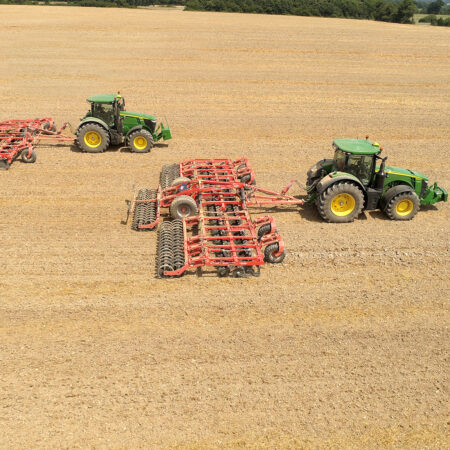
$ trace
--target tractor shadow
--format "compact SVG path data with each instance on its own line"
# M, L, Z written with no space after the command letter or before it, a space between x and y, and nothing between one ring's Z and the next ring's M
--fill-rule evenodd
M75 153L94 154L109 153L122 152L126 152L131 153L131 152L128 147L117 145L116 146L112 145L109 147L103 152L87 152L82 150L75 144L71 144L70 147L70 151L74 152Z
M422 205L421 204L419 212L434 211L438 211L438 208L434 205Z
M122 153L136 153L131 151L130 147L126 146L120 146L114 151L119 151ZM168 144L160 143L155 143L153 147L153 148L168 147ZM140 153L142 154L146 154L151 153L151 149L150 151L145 153ZM107 151L110 150L109 148Z
M390 221L390 220L383 211L379 210L374 210L370 211L363 211L363 212L359 218L360 219L363 213L364 215L369 214L371 218L378 220L381 220Z
M373 210L371 211L363 211L361 215L357 218L360 220L363 219L363 220L368 218L366 217L363 218L363 215L369 214L371 218L378 220L391 221L388 217L383 211L379 210ZM430 211L436 211L439 209L434 205L421 205L419 211L419 213Z

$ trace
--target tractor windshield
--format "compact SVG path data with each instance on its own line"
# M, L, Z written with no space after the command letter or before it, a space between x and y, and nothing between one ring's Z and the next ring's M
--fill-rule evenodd
M99 118L105 122L108 126L113 127L114 125L114 112L112 104L102 103L92 103L92 113L93 117Z
M346 171L352 174L358 178L364 185L368 185L370 183L373 167L373 162L374 160L373 155L359 155L349 154L347 164Z

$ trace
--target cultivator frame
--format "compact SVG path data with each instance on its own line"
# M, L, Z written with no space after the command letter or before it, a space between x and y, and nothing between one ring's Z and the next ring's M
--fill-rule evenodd
M133 230L150 230L155 228L161 220L161 208L170 208L174 200L182 195L191 197L198 203L200 197L220 195L228 198L229 203L239 205L240 209L256 206L303 205L306 201L287 195L288 190L297 181L293 180L279 193L256 186L255 174L245 157L234 161L227 159L212 159L188 160L181 163L163 167L160 178L160 185L156 190L142 189L135 194L129 213L133 216Z
M55 124L51 117L47 117L40 119L25 119L0 121L0 169L7 170L15 159L21 156L23 161L27 163L34 163L36 159L36 154L33 146L42 141L61 143L73 142L73 138L61 134L64 129L71 124L65 123L57 132Z
M161 208L169 208L173 221L163 221L159 231L157 273L159 277L180 277L186 270L206 266L216 268L219 276L226 276L230 274L236 277L252 275L259 275L259 267L266 262L281 262L285 257L284 243L277 231L273 218L267 216L253 220L250 215L247 208L252 206L303 205L303 200L287 195L293 181L279 193L265 189L256 186L255 175L247 159L243 158L232 161L228 159L195 159L163 167L160 179L160 186L156 189L140 189L130 204L129 213L133 218L132 228L136 230L153 230L163 218L161 212Z

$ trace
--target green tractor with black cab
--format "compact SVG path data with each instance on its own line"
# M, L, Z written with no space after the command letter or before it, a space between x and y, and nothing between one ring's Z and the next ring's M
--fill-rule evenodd
M84 152L99 153L105 151L111 145L120 145L125 143L134 153L148 153L155 143L161 139L166 140L171 139L171 130L161 122L157 127L157 119L151 115L125 111L125 99L119 94L103 94L90 96L87 100L90 105L90 109L82 119L76 130L76 144Z
M311 167L307 173L307 203L316 203L319 213L324 220L335 223L352 222L364 210L370 210L381 209L391 220L411 220L417 213L421 205L430 205L442 201L447 201L448 197L447 191L435 183L430 187L428 177L416 171L384 165L387 157L382 158L380 154L382 150L378 143L369 141L367 136L366 139L337 139L333 141L334 158L321 160Z

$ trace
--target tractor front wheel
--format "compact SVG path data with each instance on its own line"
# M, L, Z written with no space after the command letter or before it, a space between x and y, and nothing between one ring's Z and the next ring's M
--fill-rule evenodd
M76 142L79 148L83 151L91 153L100 153L105 151L109 147L110 143L110 137L109 133L105 128L100 125L96 123L88 123L79 127L76 134Z
M132 152L139 153L149 153L154 144L153 137L150 132L144 129L141 129L130 134L128 138L129 142L129 146Z
M390 200L385 209L386 215L392 220L411 220L417 213L420 207L420 202L419 198L415 192L411 191L406 191L397 195L392 199Z
M363 193L359 187L349 182L340 182L328 187L320 196L318 200L318 211L322 218L328 222L337 223L341 223L352 222L362 211L364 204L364 198Z

